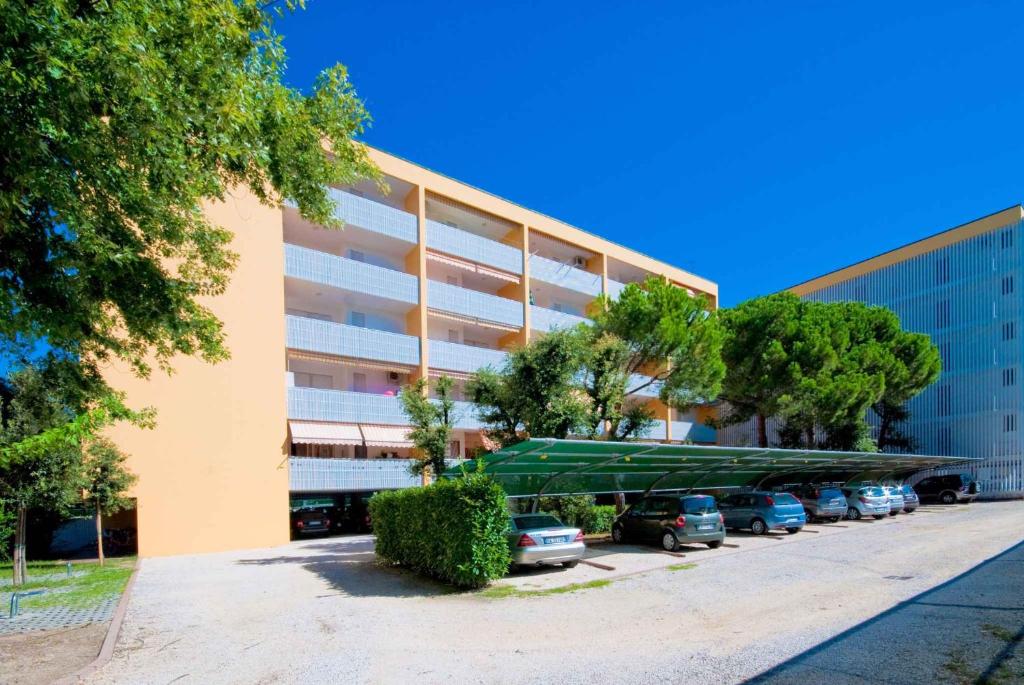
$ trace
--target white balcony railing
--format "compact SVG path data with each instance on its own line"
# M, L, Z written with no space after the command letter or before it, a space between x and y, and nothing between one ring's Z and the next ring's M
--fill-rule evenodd
M409 426L409 420L403 411L397 396L358 392L293 386L288 388L288 418L300 420ZM480 428L475 406L468 402L455 402L454 423L457 428L473 430Z
M602 282L601 275L591 273L569 265L537 255L530 255L530 278L596 297L602 292Z
M413 487L421 484L421 477L410 472L413 459L337 459L298 457L289 457L289 490L294 492L369 491ZM451 459L446 462L450 468L465 461L460 459Z
M436 340L429 340L429 363L431 368L468 373L473 373L482 368L489 366L497 369L503 364L507 356L507 352Z
M608 294L611 299L617 300L622 290L627 286L625 284L610 278L607 281Z
M709 426L691 421L672 421L672 441L689 441L703 443L717 443L717 431Z
M520 302L481 292L437 281L429 280L428 285L428 304L430 308L488 322L492 322L520 328L523 324L523 308Z
M647 434L642 438L648 440L666 440L667 431L666 421L662 420L655 420Z
M549 309L535 305L531 306L531 327L536 330L546 332L556 329L565 329L590 321L587 318Z
M345 191L330 188L329 193L336 206L336 214L343 222L377 233L413 244L418 243L417 217L413 214Z
M287 346L292 349L363 359L382 361L414 366L420 363L419 338L407 335L289 315L286 319Z
M428 219L426 223L426 243L428 248L516 274L522 274L522 251L518 249L467 231Z
M416 276L291 244L285 244L285 275L342 289L413 304L418 304L418 285Z

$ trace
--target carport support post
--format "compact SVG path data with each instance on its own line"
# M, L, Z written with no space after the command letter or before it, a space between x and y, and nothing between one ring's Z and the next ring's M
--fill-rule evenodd
M622 513L625 508L625 497L623 492L615 492L614 495L614 501L617 515Z
M530 513L536 513L539 511L540 497L536 496L531 499Z

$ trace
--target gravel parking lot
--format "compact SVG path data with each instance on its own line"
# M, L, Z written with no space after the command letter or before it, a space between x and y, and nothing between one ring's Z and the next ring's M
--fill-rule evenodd
M813 526L794 536L731 535L722 549L684 548L680 557L649 548L594 545L588 560L597 565L519 573L480 593L456 593L398 570L375 566L370 536L303 541L277 548L233 553L144 560L114 657L92 680L111 683L402 682L453 683L738 682L761 675L763 682L819 682L820 669L830 670L830 682L970 682L969 675L986 671L1013 676L1024 657L1018 653L1024 620L1024 547L1013 548L1024 539L1024 501L929 507L892 519ZM883 661L884 654L901 654L898 661Z

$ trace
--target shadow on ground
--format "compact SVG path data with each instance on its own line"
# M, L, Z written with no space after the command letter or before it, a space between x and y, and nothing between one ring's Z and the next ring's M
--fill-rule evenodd
M1024 541L939 586L918 595L751 679L747 683L797 683L826 682L832 685L851 683L989 683L996 685L1024 682ZM896 582L909 578L891 577Z
M377 564L372 536L362 535L342 538L325 538L323 542L297 544L292 553L275 557L266 557L238 560L238 564L248 566L296 565L324 579L337 594L355 597L426 597L454 593L451 588L401 569Z

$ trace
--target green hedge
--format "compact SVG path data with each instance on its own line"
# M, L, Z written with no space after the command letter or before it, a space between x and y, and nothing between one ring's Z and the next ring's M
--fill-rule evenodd
M568 496L550 497L541 498L540 509L557 517L566 525L580 528L586 534L601 533L610 533L616 513L614 506L606 505L595 505L593 495L572 495Z
M470 474L460 478L440 480L429 486L377 493L368 503L376 540L376 554L383 562L398 565L461 588L477 588L506 575L511 561L507 535L509 520L505 493L497 483L484 474Z
M603 533L610 533L614 521L616 516L616 507L609 505L598 505L590 508L583 517L582 524L583 531L588 534Z

